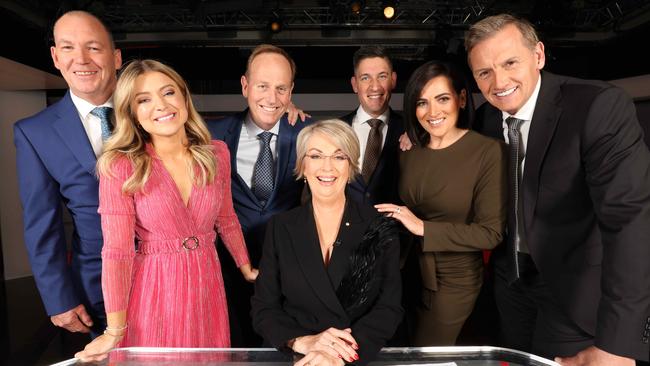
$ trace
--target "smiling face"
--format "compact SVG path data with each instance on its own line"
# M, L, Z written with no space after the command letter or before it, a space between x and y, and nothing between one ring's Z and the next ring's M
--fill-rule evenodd
M179 139L183 142L187 140L184 126L188 118L188 113L186 100L177 84L169 77L161 72L150 71L138 76L134 84L134 98L131 104L131 110L145 131L149 133L154 144L160 139Z
M396 82L396 73L392 71L390 66L386 59L379 57L370 57L360 61L355 71L355 75L351 79L351 83L354 91L358 96L359 102L366 113L376 118L385 112L389 105L392 90L394 89Z
M349 179L349 158L343 152L341 148L335 145L331 139L321 133L314 133L307 142L306 156L303 160L303 174L309 185L313 198L317 200L333 200L343 198L346 185Z
M107 31L96 18L83 13L75 12L61 17L54 26L54 37L55 45L51 47L51 54L55 67L59 70L66 81L71 91L77 96L95 105L100 105L107 101L113 93L116 85L116 70L121 67L121 52L113 48Z
M449 78L445 76L437 76L428 81L423 88L420 96L416 103L415 113L420 125L430 134L430 146L440 146L441 141L444 144L445 139L453 138L460 129L457 126L459 115L459 109L465 107L466 101L466 91L463 89L460 94L456 93Z
M247 75L241 76L242 94L247 100L250 114L254 123L259 127L265 130L270 130L280 119L284 114L290 102L293 86L291 66L287 59L278 53L267 52L257 55L251 63Z
M545 65L544 45L539 41L534 47L530 47L526 44L520 31L515 25L511 24L506 26L492 36L479 42L470 50L469 61L472 72L479 88L488 102L500 110L513 115L523 106L533 93L540 76L540 71Z

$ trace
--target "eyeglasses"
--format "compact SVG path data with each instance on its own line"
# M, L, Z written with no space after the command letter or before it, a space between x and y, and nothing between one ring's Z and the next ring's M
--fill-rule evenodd
M349 160L349 157L346 155L341 153L337 153L337 154L330 155L318 154L309 154L305 156L314 162L319 162L324 163L327 158L329 158L331 162L336 163L341 163L345 162Z

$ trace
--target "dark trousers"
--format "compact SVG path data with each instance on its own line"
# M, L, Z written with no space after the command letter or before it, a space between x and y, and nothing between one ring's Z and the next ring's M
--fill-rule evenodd
M574 355L580 351L594 344L594 337L584 331L573 322L559 304L557 300L551 293L547 285L537 270L530 256L526 254L519 254L521 277L512 284L508 284L507 267L507 255L500 255L494 259L495 281L494 286L495 298L500 317L501 333L501 341L503 346L535 354L552 360L556 356L565 357Z
M254 285L246 281L223 245L217 247L222 267L222 271L228 308L230 331L231 348L249 348L260 347L262 344L262 338L254 330L252 326L251 309L251 304L250 300L254 292Z

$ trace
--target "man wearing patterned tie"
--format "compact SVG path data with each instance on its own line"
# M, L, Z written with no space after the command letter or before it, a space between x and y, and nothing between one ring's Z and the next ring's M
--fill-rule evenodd
M399 138L405 131L402 115L390 109L389 104L392 92L396 84L397 77L387 50L380 46L365 46L358 49L353 56L353 75L351 79L352 88L360 102L358 108L340 119L351 125L359 140L360 146L360 159L361 174L353 178L346 191L346 197L363 204L372 205L382 203L402 204L398 192L399 166L398 156L399 152ZM411 234L403 229L400 233L402 280L403 286L402 297L406 315L392 339L388 341L388 346L404 346L409 345L407 323L411 322L410 318L414 313L410 299L419 296L413 292L419 287L411 285L420 275L413 271L416 266L405 266L404 263L410 251Z
M470 68L480 90L488 102L480 108L475 129L489 136L506 140L510 150L508 239L494 251L495 294L505 346L539 354L551 358L566 366L583 365L634 366L634 359L648 361L650 332L650 213L650 155L631 100L622 90L603 82L582 80L553 74L542 70L545 64L544 48L531 24L525 20L503 14L486 18L469 28L465 42Z
M405 132L402 116L392 110L389 106L391 94L396 84L397 77L388 54L384 48L379 46L366 46L357 50L353 57L354 74L351 78L352 87L359 100L360 106L354 111L340 118L352 126L359 139L361 152L360 159L361 175L354 178L347 191L348 196L358 202L372 205L385 202L398 203L399 199L397 194L399 137Z
M299 205L304 182L295 179L293 172L296 160L295 144L298 133L310 120L292 126L288 121L287 110L290 106L296 67L294 62L287 52L280 48L270 45L260 45L254 49L248 59L246 73L241 77L242 93L247 100L248 108L242 112L219 120L208 121L208 127L213 137L222 140L228 145L231 155L233 204L243 230L252 265L256 267L260 259L266 224L273 214L286 211ZM238 270L223 252L222 264L231 324L231 342L234 347L260 346L262 339L253 332L250 314L250 298L253 293L253 286L242 280Z
M61 100L35 115L16 122L14 128L20 196L23 208L24 236L34 277L46 310L54 324L73 332L90 332L96 336L105 326L105 314L100 282L102 237L98 207L98 183L95 173L96 158L102 153L102 142L110 132L110 117L112 113L112 96L116 83L116 71L121 65L121 52L115 48L110 32L99 19L86 12L73 11L60 16L53 28L54 44L51 48L51 54L55 67L59 70L69 86L69 90ZM72 243L68 251L64 232L63 212L64 204L73 219Z

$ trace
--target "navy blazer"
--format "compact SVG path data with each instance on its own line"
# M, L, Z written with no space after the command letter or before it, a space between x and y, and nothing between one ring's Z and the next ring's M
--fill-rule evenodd
M391 235L395 239L376 260L375 276L377 280L371 287L364 305L349 311L344 308L337 295L337 291L344 277L355 268L351 268L351 256L361 242L362 238L380 213L371 207L348 200L342 219L336 246L328 266L324 266L311 202L273 217L268 225L259 275L255 283L255 294L251 300L253 325L257 332L276 348L286 350L287 341L297 337L319 333L331 327L340 329L351 328L353 336L359 345L358 353L360 357L357 363L364 364L370 361L393 334L402 317L401 298L401 284L399 268L399 248L396 228Z
M259 262L266 224L273 214L286 211L299 205L303 187L303 181L295 178L293 171L296 161L296 141L298 133L312 121L310 119L304 122L298 121L294 127L289 124L285 114L280 121L276 149L276 175L274 189L267 203L263 206L246 183L237 172L237 152L241 130L249 109L240 113L220 119L207 122L212 138L224 141L230 150L231 162L231 173L233 204L243 230L252 265L256 267Z
M525 237L532 257L541 275L570 318L586 332L595 337L595 345L611 353L648 361L649 352L650 322L650 254L650 156L631 99L621 90L603 82L581 80L542 72L541 88L531 123L521 188ZM475 129L487 135L503 140L502 116L500 111L487 103L480 108ZM514 251L502 245L494 254L496 264L500 263L512 273L514 269L507 258Z
M83 303L96 321L98 316L103 317L104 309L101 287L101 260L102 236L98 204L98 181L95 175L96 158L77 111L68 92L61 100L37 114L16 122L14 126L14 139L17 156L17 167L21 202L23 207L24 237L35 280L48 314L53 315L65 312ZM62 213L64 204L73 218L74 229L72 235L72 254L70 264L68 260Z
M390 203L401 204L398 192L399 166L399 138L405 131L403 119L401 115L391 109L388 121L388 127L385 142L377 165L368 183L366 183L360 174L356 176L347 188L347 196L358 202L372 205L382 203ZM351 125L356 114L356 110L339 118Z

